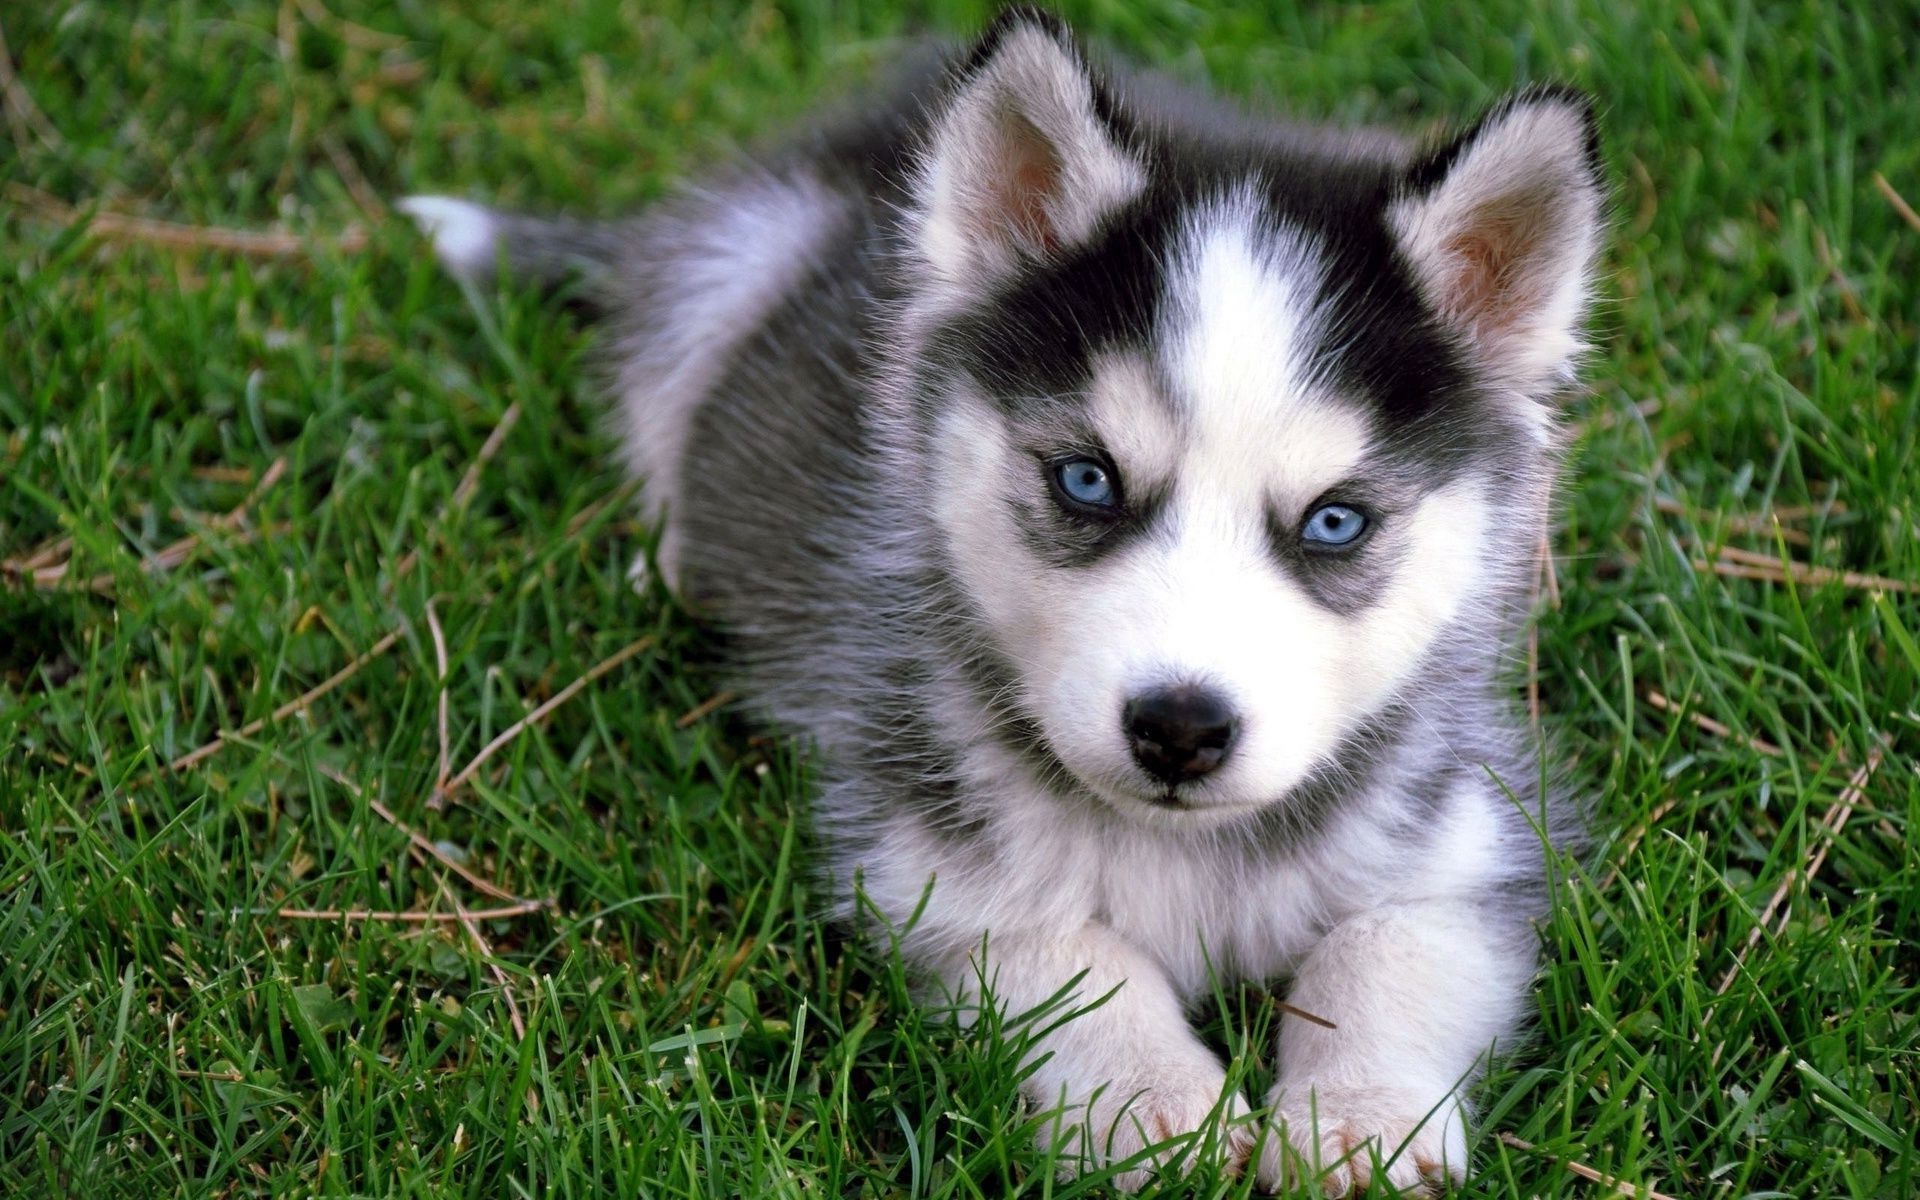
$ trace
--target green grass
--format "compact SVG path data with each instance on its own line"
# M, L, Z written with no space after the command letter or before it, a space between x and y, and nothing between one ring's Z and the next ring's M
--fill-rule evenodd
M1101 1194L1099 1179L1058 1185L1031 1146L1009 1049L912 1008L898 967L812 918L802 755L722 712L680 721L718 689L710 643L684 613L628 590L622 569L642 543L581 379L583 335L521 294L468 306L403 227L360 208L417 188L603 211L642 201L731 141L769 129L894 51L909 27L969 29L983 13L966 4L911 14L799 0L715 16L693 3L366 3L344 24L316 2L7 5L9 51L43 124L14 113L0 139L0 557L16 561L62 536L63 581L0 580L0 1193L37 1196L309 1194L955 1196ZM1555 541L1561 603L1543 606L1537 651L1543 719L1598 818L1599 865L1568 885L1549 927L1535 1043L1485 1084L1470 1196L1606 1196L1562 1159L1677 1196L1909 1197L1920 1190L1920 597L1717 577L1690 563L1723 545L1906 580L1920 579L1920 239L1872 184L1875 171L1920 203L1920 20L1911 4L1385 2L1208 13L1169 0L1093 0L1070 14L1107 43L1310 115L1421 124L1461 116L1514 83L1564 77L1601 98L1618 205L1591 389L1568 414L1577 437ZM311 236L308 251L281 260L101 239L50 215L49 199L92 212ZM503 890L555 902L544 911L461 926L283 919L276 908L473 909L500 903L410 848L375 800ZM444 811L431 809L444 693L454 767L599 661L644 635L654 640L504 748ZM1256 1086L1271 1072L1272 1011L1252 989L1228 995L1209 1028ZM396 629L401 639L330 693L174 774L163 764L298 697ZM1886 756L1839 837L1819 823L1879 745ZM454 493L510 404L521 414L464 505ZM1786 923L1740 954L1770 895L1787 880ZM1783 526L1807 545L1742 531L1772 508L1813 506ZM216 524L278 460L286 472L232 528ZM193 532L198 549L172 569L146 571L141 558ZM1250 1185L1200 1175L1192 1193L1243 1195ZM444 676L426 623L430 600L446 637ZM364 249L335 240L351 224L372 227Z

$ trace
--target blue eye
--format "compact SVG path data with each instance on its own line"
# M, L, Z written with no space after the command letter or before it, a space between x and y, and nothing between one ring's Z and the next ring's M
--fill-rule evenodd
M1302 531L1302 539L1312 545L1328 549L1348 546L1355 542L1370 524L1367 517L1357 510L1346 505L1330 504L1318 508L1308 515Z
M1097 461L1082 458L1061 462L1053 467L1052 476L1056 486L1064 497L1078 504L1096 507L1111 507L1116 503L1117 495L1113 480L1107 468Z

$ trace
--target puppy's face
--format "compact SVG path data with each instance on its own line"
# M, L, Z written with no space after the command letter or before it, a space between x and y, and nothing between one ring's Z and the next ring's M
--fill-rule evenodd
M1540 403L1572 351L1597 207L1581 113L1560 98L1508 110L1429 163L1359 169L1344 185L1284 180L1250 158L1180 167L1166 146L1149 155L1120 135L1078 59L1043 31L1013 32L1011 45L984 52L932 140L917 229L929 326L922 417L932 502L959 598L984 635L983 696L1039 757L1122 810L1155 817L1225 816L1278 803L1316 771L1337 770L1341 751L1464 642L1497 656L1500 608L1537 536L1548 439Z
M1528 536L1532 517L1501 504L1504 488L1459 446L1431 438L1498 437L1510 452L1531 442L1512 422L1476 429L1429 402L1420 416L1397 423L1368 391L1367 358L1342 345L1369 335L1424 357L1424 384L1464 408L1466 383L1444 345L1366 329L1329 308L1342 293L1324 256L1246 189L1114 231L1114 239L956 323L951 341L955 371L932 437L940 520L954 568L1012 684L1013 706L1038 728L1042 750L1110 803L1140 813L1231 813L1279 801L1412 681L1466 604L1498 582L1488 539ZM1103 302L1085 292L1113 270L1144 272L1093 334L1045 315ZM1394 319L1420 319L1410 297Z

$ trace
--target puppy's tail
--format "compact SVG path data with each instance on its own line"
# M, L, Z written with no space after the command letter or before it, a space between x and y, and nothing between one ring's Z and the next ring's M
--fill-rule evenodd
M412 218L431 242L436 256L449 272L468 282L490 282L503 267L513 275L550 289L579 278L591 284L606 281L618 267L625 243L621 225L513 214L447 196L417 195L398 201L397 209Z

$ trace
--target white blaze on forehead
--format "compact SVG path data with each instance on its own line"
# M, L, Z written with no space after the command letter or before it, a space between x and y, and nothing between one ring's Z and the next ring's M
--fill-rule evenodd
M1192 213L1171 276L1173 318L1165 325L1163 350L1191 428L1191 452L1208 479L1247 500L1260 492L1304 504L1350 473L1360 462L1369 438L1366 423L1351 406L1334 403L1310 365L1320 331L1315 299L1327 267L1308 237L1263 215L1250 187Z

